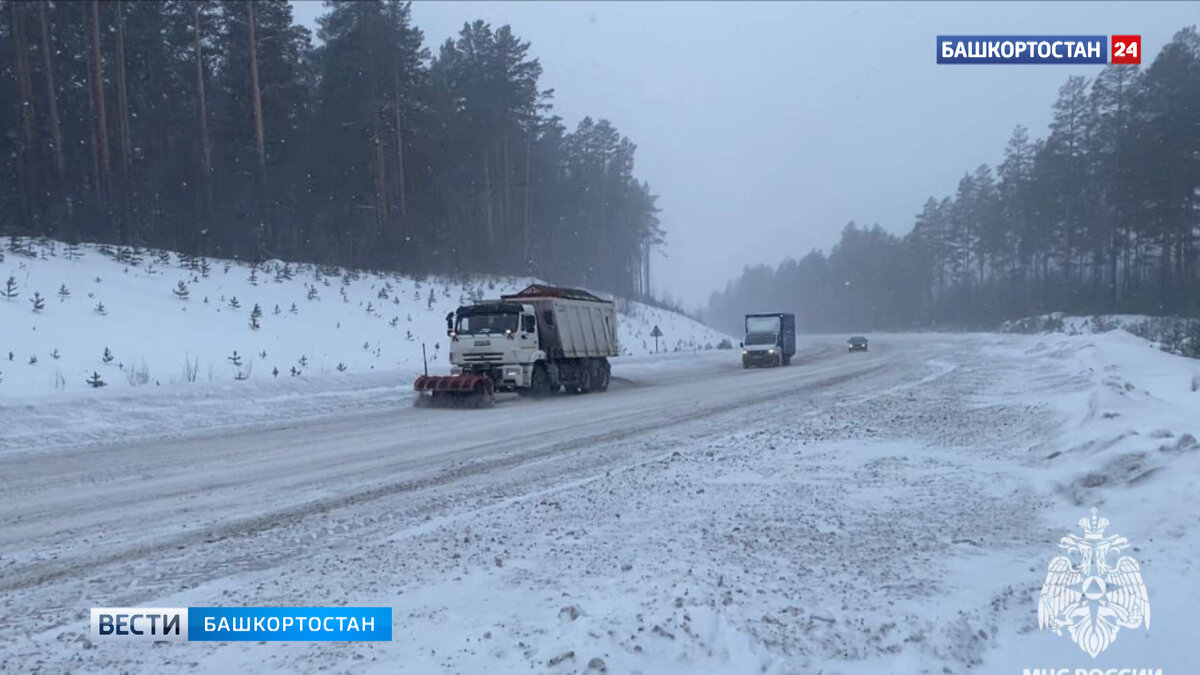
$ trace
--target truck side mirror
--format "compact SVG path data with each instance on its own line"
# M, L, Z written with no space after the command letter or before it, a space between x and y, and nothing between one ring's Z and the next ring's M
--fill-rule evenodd
M739 341L739 348L744 348L744 342Z

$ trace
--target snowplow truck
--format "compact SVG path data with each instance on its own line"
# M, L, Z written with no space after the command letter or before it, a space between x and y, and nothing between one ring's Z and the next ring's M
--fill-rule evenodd
M603 392L608 388L611 376L609 358L619 354L615 305L584 290L535 284L517 293L461 307L447 317L447 329L450 340L451 375L419 377L414 384L415 391L430 394L434 400L467 400L481 406L492 405L495 392L515 392L522 395L543 396L564 390L571 393Z

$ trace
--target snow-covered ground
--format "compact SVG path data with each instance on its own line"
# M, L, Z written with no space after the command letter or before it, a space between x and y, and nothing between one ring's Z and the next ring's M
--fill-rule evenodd
M463 303L519 290L534 280L505 278L427 279L272 261L258 266L218 259L190 260L168 252L139 252L134 260L127 249L17 240L17 251L0 247L0 434L0 450L90 442L118 433L128 438L172 436L204 429L242 427L258 423L391 407L408 400L410 383L423 370L422 343L426 346L429 372L447 371L445 315ZM729 338L685 316L636 302L619 300L619 338L624 358L647 359L711 349ZM662 333L656 354L652 332L656 325ZM96 388L88 383L95 374L105 386ZM251 325L255 306L262 314Z
M614 387L604 394L533 401L507 397L491 410L430 410L405 407L399 398L361 410L196 434L177 426L178 438L128 443L112 430L108 445L11 449L0 462L0 663L25 671L142 671L184 667L200 671L748 673L1019 672L1027 668L1162 668L1164 673L1200 672L1189 634L1200 594L1192 569L1200 540L1200 513L1193 505L1200 460L1200 362L1164 354L1139 338L1119 331L1093 335L878 335L868 354L846 354L842 343L806 339L792 368L744 371L727 350L617 360ZM387 605L394 609L394 641L386 643L111 644L87 639L87 609L92 606L323 605ZM1095 661L1065 638L1037 629L1037 597L1057 542L1096 506L1141 563L1153 610L1151 629L1126 630ZM362 396L330 384L332 399L388 401L385 382ZM231 384L211 396L254 404ZM7 415L37 414L37 404Z

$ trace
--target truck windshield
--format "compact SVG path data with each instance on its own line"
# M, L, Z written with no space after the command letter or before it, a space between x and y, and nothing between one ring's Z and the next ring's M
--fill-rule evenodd
M752 333L746 336L745 343L747 345L758 345L775 344L776 340L776 333L767 333L759 332L757 333Z
M470 335L497 333L503 334L506 330L516 333L518 327L519 313L477 313L466 316L459 317L456 330L457 334Z
M775 334L779 333L781 321L779 317L746 317L746 329L747 335L758 333L767 333Z

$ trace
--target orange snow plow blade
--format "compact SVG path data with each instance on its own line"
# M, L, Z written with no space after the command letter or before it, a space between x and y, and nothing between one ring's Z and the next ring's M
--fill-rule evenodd
M477 407L490 407L494 402L494 386L491 379L482 375L463 374L459 375L439 376L423 375L417 378L413 386L415 391L430 394L430 396L419 395L416 400L418 407L431 403L435 405L442 404L469 403Z

